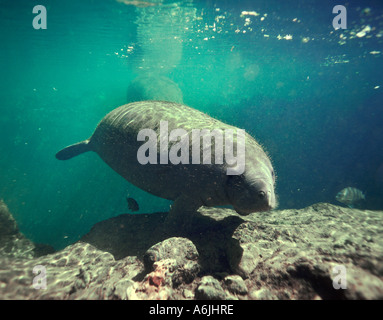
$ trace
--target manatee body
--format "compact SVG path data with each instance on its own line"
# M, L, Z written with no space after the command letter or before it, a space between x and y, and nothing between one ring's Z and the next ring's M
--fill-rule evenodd
M137 157L138 149L146 142L137 140L138 133L143 129L152 129L160 138L160 121L167 121L169 134L173 129L182 129L189 133L194 129L206 129L212 131L216 129L224 130L228 129L237 130L237 128L226 124L190 107L180 104L162 101L141 101L124 105L112 111L103 118L90 138L86 140L65 148L56 154L56 158L60 160L66 160L87 151L94 151L113 169L132 184L154 195L174 201L171 212L177 212L194 211L201 206L211 206L232 205L239 214L244 215L258 211L266 211L276 207L276 200L274 192L275 176L270 160L259 144L246 132L245 147L245 168L243 173L238 175L227 175L227 169L229 165L225 162L217 165L213 160L212 164L193 164L192 157L193 142L190 133L189 138L190 160L188 164L174 164L170 162L166 164L140 164ZM211 139L212 159L215 153L215 139ZM159 160L160 148L158 142L157 155ZM169 150L173 145L177 142L169 142Z

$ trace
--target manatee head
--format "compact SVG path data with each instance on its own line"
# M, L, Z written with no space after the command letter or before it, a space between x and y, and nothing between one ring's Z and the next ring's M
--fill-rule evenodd
M264 211L268 211L276 207L277 203L274 191L275 179L274 171L268 158L267 157L261 161L252 162L251 165L246 165L246 169L245 172L239 175L233 175L227 176L226 189L230 202L237 213L241 215L247 215L254 212Z

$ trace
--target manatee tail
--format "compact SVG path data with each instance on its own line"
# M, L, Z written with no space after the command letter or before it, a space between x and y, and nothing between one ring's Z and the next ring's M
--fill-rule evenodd
M86 152L91 151L90 145L89 144L90 140L89 139L69 146L61 150L56 154L56 158L59 160L67 160L80 154Z

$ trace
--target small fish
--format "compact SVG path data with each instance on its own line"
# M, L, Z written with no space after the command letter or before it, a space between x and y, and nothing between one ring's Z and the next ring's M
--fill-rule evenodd
M130 211L134 212L139 210L139 206L136 200L132 198L128 197L126 198L128 205L128 207Z
M363 201L365 201L365 194L360 190L352 187L348 187L343 189L335 196L336 200L348 206L349 208L353 208L358 206Z

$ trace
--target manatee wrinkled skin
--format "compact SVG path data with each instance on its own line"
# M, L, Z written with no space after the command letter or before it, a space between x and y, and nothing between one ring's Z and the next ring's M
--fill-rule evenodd
M169 134L173 129L183 129L190 133L192 129L207 129L211 131L215 129L238 129L211 117L195 109L176 103L161 101L140 101L121 106L112 111L101 120L92 136L88 139L63 149L56 154L56 158L60 160L67 160L83 152L94 151L113 169L132 184L154 195L174 201L169 217L178 216L189 211L194 212L201 206L211 206L232 205L239 214L244 215L259 211L267 211L276 207L276 198L274 192L275 176L270 160L259 144L246 132L245 147L245 171L239 175L228 175L226 170L228 166L225 161L221 164L192 164L192 139L189 133L190 164L158 164L149 164L143 165L138 162L137 151L144 142L137 140L138 131L145 128L154 130L159 140L160 132L160 121L167 121ZM212 159L214 159L214 149L215 139L212 139ZM158 142L157 153L159 160L159 144ZM169 142L170 149L175 142Z

